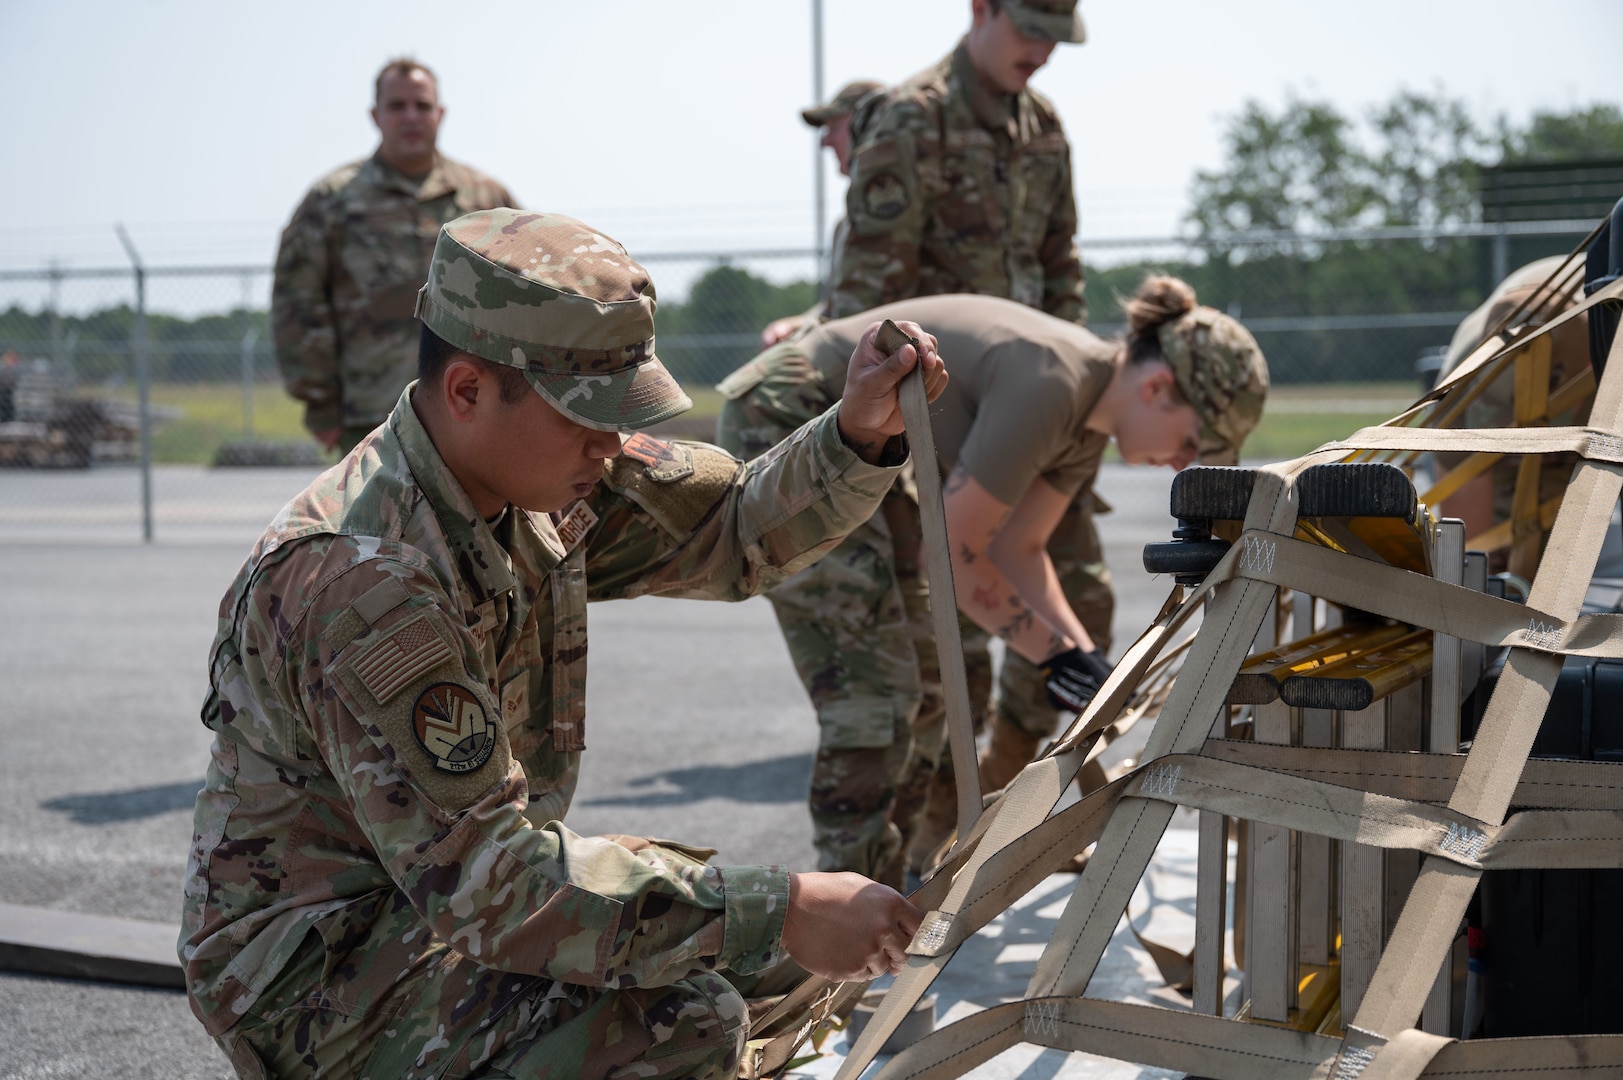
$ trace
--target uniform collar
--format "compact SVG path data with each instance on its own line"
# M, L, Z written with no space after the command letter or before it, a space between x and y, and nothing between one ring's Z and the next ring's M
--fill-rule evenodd
M951 58L951 75L962 86L964 95L977 122L986 129L1015 136L1018 130L1015 119L1021 95L1003 93L988 83L975 68L971 59L966 36L959 44Z
M392 412L388 424L399 443L412 477L433 511L461 573L478 603L513 590L517 583L507 551L503 547L444 462L409 400L415 381L407 386Z
M412 197L421 202L427 202L456 192L459 186L460 172L453 162L436 152L434 163L429 173L420 181L413 181L384 162L378 149L368 161L368 166L373 169L378 185Z

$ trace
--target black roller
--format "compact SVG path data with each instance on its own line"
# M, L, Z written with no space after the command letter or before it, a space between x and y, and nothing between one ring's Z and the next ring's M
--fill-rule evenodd
M1399 467L1385 463L1334 463L1309 467L1296 482L1300 517L1377 517L1410 520L1416 513L1417 499L1412 480Z
M1309 467L1297 479L1295 487L1302 517L1375 517L1413 519L1418 503L1412 481L1401 469L1387 463L1332 463ZM1190 467L1175 475L1171 489L1170 509L1173 516L1181 519L1244 520L1257 475L1256 469L1223 467Z
M1171 488L1170 509L1173 517L1183 519L1229 520L1244 518L1257 473L1256 469L1246 468L1209 466L1196 466L1182 469L1174 476Z
M1181 584L1198 584L1225 555L1230 545L1225 541L1217 539L1177 540L1146 544L1142 561L1147 572L1154 574L1175 574Z
M1373 688L1367 680L1356 678L1328 678L1305 675L1287 677L1279 687L1279 698L1292 707L1351 710L1361 710L1373 703Z

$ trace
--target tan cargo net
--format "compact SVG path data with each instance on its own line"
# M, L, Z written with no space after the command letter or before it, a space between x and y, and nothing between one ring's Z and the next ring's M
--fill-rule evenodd
M1448 962L1481 872L1501 868L1623 868L1623 764L1527 759L1565 656L1623 657L1623 616L1578 614L1623 480L1623 333L1613 342L1599 387L1588 370L1550 389L1548 334L1595 305L1623 300L1618 282L1550 321L1501 328L1412 410L1296 460L1259 469L1242 527L1224 559L1186 599L1177 586L1157 621L1133 644L1088 709L984 811L949 860L913 898L929 912L909 949L910 960L839 1070L838 1080L858 1077L964 941L1078 852L1096 844L1022 999L944 1026L888 1061L878 1078L957 1077L1018 1043L1089 1052L1212 1078L1623 1077L1623 1035L1457 1040L1425 1031L1449 1030L1434 1014ZM1226 866L1228 821L1340 842L1347 858L1413 852L1412 885L1373 938L1359 991L1314 1025L1222 1019L1223 917L1209 914L1226 881L1202 877L1193 1012L1085 998L1083 993L1177 805L1200 810L1202 857ZM1255 705L1255 741L1212 736L1235 732L1230 694L1259 634L1291 595L1348 605L1435 635L1438 657L1463 642L1510 649L1468 753L1422 753L1414 746L1292 746L1289 735L1264 738L1269 705ZM1371 558L1378 545L1336 541L1334 532L1299 526L1295 483L1307 468L1328 462L1387 461L1408 467L1423 453L1445 453L1455 463L1419 498L1429 508L1507 455L1521 455L1513 517L1468 542L1500 549L1532 585L1523 605L1457 584L1459 569L1427 547L1427 567ZM788 997L766 1022L787 1034L754 1042L746 1075L781 1072L811 1029L864 988L811 980ZM1159 710L1138 765L1056 814L1055 806L1086 764L1093 769L1107 733ZM1515 427L1474 430L1457 427L1471 401L1499 376L1515 380ZM1571 480L1552 506L1536 499L1540 455L1575 454ZM1343 962L1351 965L1358 912L1341 911ZM1416 523L1386 523L1430 537L1443 526L1424 511ZM1178 629L1204 607L1193 639L1174 645ZM1252 926L1249 951L1262 948L1270 927ZM1581 425L1549 423L1575 411L1588 416ZM1412 675L1424 673L1411 650L1400 658ZM1386 659L1365 665L1378 686ZM1569 268L1548 293L1571 285Z

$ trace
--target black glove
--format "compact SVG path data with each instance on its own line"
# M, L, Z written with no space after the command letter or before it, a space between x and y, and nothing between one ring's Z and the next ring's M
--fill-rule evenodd
M1055 709L1079 712L1088 704L1111 672L1112 667L1099 651L1085 652L1078 647L1072 647L1051 657L1039 666L1044 677L1048 699Z

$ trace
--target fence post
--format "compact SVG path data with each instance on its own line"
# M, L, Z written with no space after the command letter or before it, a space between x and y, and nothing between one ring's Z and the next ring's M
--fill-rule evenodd
M1499 223L1495 231L1492 242L1492 281L1489 286L1490 291L1509 274L1508 260L1509 256L1508 247L1508 232L1504 223Z
M119 239L131 261L134 277L136 300L135 321L132 346L137 370L140 441L140 462L143 541L149 543L153 540L150 395L150 377L145 302L145 270L139 254L121 223L114 226Z
M245 439L251 444L254 440L253 401L253 383L255 375L255 348L257 341L257 329L250 326L245 332L241 344L241 355L244 425Z

